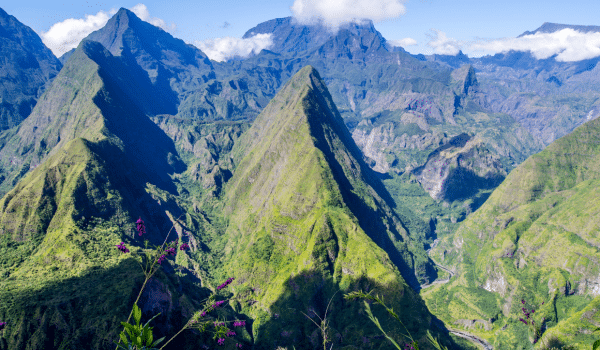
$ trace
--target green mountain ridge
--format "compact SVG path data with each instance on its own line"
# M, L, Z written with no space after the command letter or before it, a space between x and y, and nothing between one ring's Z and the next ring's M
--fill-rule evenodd
M528 335L518 320L521 297L545 306L538 314L547 316L545 339L555 334L560 344L578 343L580 349L592 343L598 308L598 190L598 120L590 121L513 170L515 166L540 149L542 144L508 114L490 112L489 81L482 86L472 65L453 70L418 60L403 51L388 52L383 37L372 27L355 26L298 56L265 52L241 62L213 63L199 50L140 20L131 12L122 8L102 30L92 33L66 60L64 66L25 121L0 133L0 313L0 319L10 324L0 338L0 349L108 348L117 337L144 279L134 258L116 251L115 244L124 240L134 253L142 251L142 238L160 246L173 224L169 238L187 242L192 250L176 254L177 271L170 262L148 283L139 303L144 321L161 312L154 321L156 338L173 335L215 287L228 277L236 277L230 291L244 300L223 309L220 316L247 320L247 327L239 332L244 344L259 349L293 345L308 349L323 343L317 327L301 313L324 315L329 299L334 297L328 314L333 330L334 348L389 349L390 344L367 318L360 304L342 300L342 292L364 289L383 293L424 350L430 346L424 335L427 329L449 347L466 347L448 334L440 319L450 327L463 327L499 348L526 348ZM457 271L457 278L419 293L420 286L445 277L425 252L436 237L442 240L431 252L436 261ZM189 349L209 341L209 337L190 330L166 349ZM375 306L374 313L397 341L405 330ZM149 232L139 239L132 224L142 216ZM565 122L562 115L553 122L574 125L585 116L578 114ZM365 30L370 33L351 47L344 45ZM587 106L594 97L590 93L582 98Z
M119 62L98 42L84 41L70 58L52 88L47 91L30 118L20 125L19 130L9 143L14 142L18 147L1 149L14 161L21 160L30 171L19 173L18 183L1 199L0 211L2 295L1 318L11 324L0 341L0 348L69 348L73 346L98 349L105 349L113 345L121 329L119 322L126 319L131 307L133 294L140 290L144 275L132 257L120 257L114 245L120 241L140 246L135 240L134 221L140 216L144 217L148 227L145 237L153 245L161 245L174 222L177 229L170 237L183 239L183 227L197 229L206 222L184 198L177 198L177 183L170 178L185 170L185 165L178 157L171 140L133 102L126 100L131 91L123 91L123 84L106 65L118 66ZM163 303L149 297L168 286L176 297L157 320L159 332L165 333L182 326L181 320L199 305L199 297L209 294L206 288L199 290L199 278L183 267L178 275L167 277L164 273L151 281L141 300L144 316L158 313ZM175 349L188 341L200 341L196 334L190 334L186 339L172 345ZM183 212L184 207L189 213L178 225L176 216ZM191 240L190 245L196 247L196 240ZM184 287L187 291L188 296L182 295Z
M40 164L47 157L55 153L69 141L76 137L84 137L94 141L106 136L108 131L119 137L126 147L129 156L147 171L148 175L164 186L170 185L170 180L163 170L168 169L172 172L181 172L184 168L170 139L152 122L147 119L141 106L146 102L148 96L140 95L133 97L142 89L135 79L127 79L127 71L123 64L98 43L85 40L63 68L48 91L43 95L30 116L22 123L0 151L5 179L0 187L4 191L9 191L23 175ZM171 183L169 191L175 190ZM140 130L145 130L146 135L141 134ZM121 118L129 114L129 118Z
M67 136L60 138L48 127L40 132L49 141L48 154L0 200L1 297L0 318L9 324L0 341L0 349L25 348L66 349L75 346L104 350L113 344L143 279L135 258L120 254L113 245L124 240L136 254L141 251L132 225L138 215L144 217L149 228L145 238L153 244L161 244L171 224L176 227L170 239L189 240L192 252L177 251L177 273L169 263L150 280L140 300L144 320L161 313L154 322L156 338L173 334L200 306L200 299L207 296L224 270L240 277L231 289L237 294L245 294L250 284L258 289L245 304L224 310L225 315L247 318L251 332L240 330L243 340L257 348L287 341L278 335L283 327L267 317L269 312L280 311L283 318L303 325L298 348L310 348L320 343L319 334L299 311L290 314L287 307L298 307L298 300L322 313L324 298L336 295L330 312L338 343L362 347L366 338L375 348L387 348L388 342L377 338L379 331L366 317L359 321L355 315L362 313L360 304L343 301L336 290L365 289L384 293L396 309L411 310L401 318L423 345L427 328L444 344L453 344L453 339L436 328L423 302L406 283L396 264L409 279L428 264L421 241L411 238L378 192L384 188L368 175L370 171L350 137L318 73L309 67L301 71L276 98L269 109L277 109L281 115L266 112L245 135L252 135L261 125L276 123L264 129L264 138L257 143L241 140L231 152L240 160L222 198L233 198L225 209L226 215L198 212L187 195L177 193L183 188L194 189L187 179L191 172L178 173L177 159L161 141L160 129L132 104L124 104L122 87L104 67L112 55L99 44L87 40L75 51L59 79L70 80L75 76L96 88L95 93L74 91L79 113L63 119ZM297 171L297 164L306 164L309 177L293 186L284 172L270 178L257 178L255 184L280 184L272 194L276 198L286 198L291 188L302 191L303 187L318 200L312 204L298 198L275 211L258 211L250 215L273 224L300 222L298 230L312 224L312 238L304 252L306 276L289 278L289 261L268 275L248 271L248 263L264 268L262 259L274 257L275 242L263 233L272 226L255 226L241 213L251 213L258 207L244 196L248 163L255 165L266 145L284 151L286 146L306 146L288 166ZM209 340L191 330L167 348L192 348ZM255 244L272 246L266 250L241 248L239 244L254 234ZM297 297L291 297L290 283L304 287ZM55 109L68 111L74 100L67 99ZM86 69L73 72L67 68L79 60ZM400 340L398 325L391 325L390 333ZM281 216L283 210L285 215L307 215L307 220ZM239 248L244 252L240 260L230 254ZM387 319L382 309L374 312L382 321ZM292 133L275 133L279 122L284 130ZM293 135L302 142L291 143L287 136ZM290 99L290 105L282 104L278 99ZM51 88L45 96L49 100L54 92ZM279 138L279 142L267 143L271 137ZM355 215L357 208L370 211ZM234 238L219 249L228 236ZM153 146L142 139L147 136ZM184 213L183 221L175 218Z
M144 276L136 259L115 250L114 242L125 241L133 252L138 252L133 221L136 214L147 217L148 231L144 238L155 244L162 244L166 232L155 230L164 225L164 220L175 220L170 213L182 210L169 201L161 205L142 186L145 175L129 163L122 149L109 138L94 142L77 137L25 177L19 184L0 201L0 248L2 252L0 294L3 303L0 309L0 317L9 324L0 341L0 349L70 349L74 347L93 349L107 349L113 346L121 329L120 322L126 319ZM199 307L199 296L206 296L207 290L198 290L198 280L188 277L183 283L178 276L167 277L160 273L152 280L139 301L145 315L163 313L157 321L169 326L157 327L164 333L182 326L182 319ZM173 290L173 300L169 299L167 310L155 310L161 307L161 301L149 296L159 294L165 283ZM188 341L199 340L193 333L186 337ZM176 341L170 349L183 345ZM182 295L184 285L189 296ZM130 169L128 173L121 172L125 168ZM166 271L173 272L167 264Z
M465 319L488 319L493 326L489 331L479 331L479 336L486 338L498 348L510 347L526 341L527 336L519 323L521 299L536 307L536 316L545 318L544 326L547 331L542 340L549 340L551 335L557 337L560 344L572 344L581 349L588 348L595 338L591 332L599 324L600 316L597 312L598 292L599 255L598 228L600 170L597 165L600 158L600 120L593 120L584 124L568 135L558 139L541 152L529 158L510 173L479 210L469 216L454 234L443 238L432 251L432 256L439 262L458 272L458 278L424 297L430 307L441 300L453 300L446 304L442 303L434 313L449 324Z
M228 222L223 250L224 271L236 271L235 287L248 286L256 290L256 308L251 312L258 319L255 343L260 348L291 345L291 339L275 336L281 329L282 324L295 324L293 341L302 348L316 347L321 342L315 340L315 327L298 312L312 308L324 314L325 301L337 291L350 291L369 283L380 287L395 306L404 309L402 318L413 325L411 331L423 339L425 329L430 327L431 321L415 293L404 281L414 280L415 271L421 268L426 272L431 266L429 261L416 262L424 258L422 244L419 250L409 247L419 243L409 236L400 221L377 192L382 187L363 161L357 158L360 154L336 109L324 84L316 70L309 66L299 71L280 91L236 144L232 152L239 161L232 178L225 187L222 206ZM355 328L352 313L359 311L336 294L330 309L331 326L346 339L335 341L340 347L361 345L361 334L346 334L351 328L366 336L371 327ZM376 348L387 348L389 343L376 341ZM290 313L287 308L293 305L296 312ZM279 320L274 320L274 314L279 314Z

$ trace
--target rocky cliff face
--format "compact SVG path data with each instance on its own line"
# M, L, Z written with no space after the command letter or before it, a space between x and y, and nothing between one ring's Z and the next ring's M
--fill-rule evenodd
M361 121L352 132L353 138L365 155L374 161L373 169L381 173L392 172L396 174L411 172L416 175L420 184L434 199L450 202L459 199L463 200L483 189L491 189L498 185L515 164L521 162L531 153L541 148L523 128L511 118L505 115L501 117L485 111L485 105L474 68L468 64L453 71L446 95L409 99L405 96L394 101L392 107L401 109L383 111Z
M495 155L486 148L481 139L463 133L452 138L444 145L436 149L429 155L426 163L412 171L416 176L422 187L435 199L450 202L471 197L481 189L492 189L499 185L507 174L500 161L499 156Z

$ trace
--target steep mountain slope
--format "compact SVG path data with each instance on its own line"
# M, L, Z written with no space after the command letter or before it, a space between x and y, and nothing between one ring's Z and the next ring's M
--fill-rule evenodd
M172 140L146 116L138 105L144 102L143 97L133 98L138 82L127 72L126 65L97 42L83 41L73 54L51 87L37 105L33 114L20 125L17 133L1 151L2 158L18 162L21 169L33 169L27 174L21 173L17 183L0 201L0 252L1 295L0 316L9 326L3 332L0 348L64 349L74 347L100 349L112 347L122 328L119 322L126 319L145 276L133 257L120 257L114 246L124 240L134 253L142 243L135 239L134 221L142 216L148 227L145 237L153 245L162 245L172 224L176 227L169 240L183 239L183 228L199 235L210 235L211 228L184 195L180 196L177 178L187 167L178 157ZM200 304L198 298L208 296L207 288L201 289L197 273L184 267L177 275L168 277L162 271L149 284L140 301L144 319L162 313L156 320L157 335L172 333ZM193 333L169 346L180 349L186 341L196 345L203 340ZM187 265L187 254L179 252L180 265ZM170 296L168 300L156 299L162 292ZM197 249L197 238L190 238L190 245ZM184 221L176 218L187 211ZM168 265L166 272L175 273Z
M597 231L600 208L598 188L600 181L600 120L596 119L583 124L570 134L556 141L541 152L531 157L511 172L480 209L470 215L453 235L443 238L432 251L434 259L456 271L459 278L424 297L430 307L438 302L436 315L448 323L460 323L467 319L481 319L491 323L489 329L477 331L497 347L510 347L527 340L524 325L518 323L522 298L535 307L536 322L542 322L541 317L545 317L544 326L564 344L578 344L578 348L588 348L594 338L590 332L597 327L600 316L597 311L600 282L598 278L600 255ZM450 303L439 303L446 299Z
M163 243L171 220L181 212L181 202L171 196L160 203L164 196L151 185L146 175L126 154L116 138L110 137L95 142L80 138L73 139L29 174L0 201L0 274L3 278L0 282L0 316L7 325L0 342L0 349L68 349L72 348L101 349L113 348L122 328L119 322L126 320L145 276L136 258L121 254L115 248L116 243L124 240L134 255L141 251L134 223L138 216L145 217L148 231L144 238L156 246ZM200 297L206 297L209 291L199 288L198 279L185 267L180 274L168 277L161 270L148 284L139 303L146 320L160 312L161 316L154 322L156 335L172 334L175 329L180 329L193 310L200 308ZM181 227L185 225L182 221L176 231L172 233L169 241L177 237L183 239ZM192 333L186 335L186 341L198 344L202 340ZM187 257L182 251L178 258L181 265L186 265ZM180 338L169 349L181 348L184 344ZM166 301L162 295L166 289L169 297ZM165 270L174 273L168 262Z
M36 33L0 8L0 132L17 126L29 115L37 100L49 84L61 69L62 65L49 49L43 44L41 39Z
M133 73L146 77L145 87L147 92L163 105L147 109L147 113L154 114L176 115L181 118L201 121L251 119L256 116L274 94L264 87L253 83L254 79L268 80L269 71L257 67L254 72L247 72L243 78L232 76L228 69L215 69L212 63L202 51L195 47L175 38L161 29L143 21L130 11L122 8L111 18L103 28L90 34L86 39L99 42L115 56L121 57L122 61L129 66Z
M309 64L318 69L327 83L333 99L353 137L363 153L374 161L369 164L386 179L385 184L398 203L403 203L419 212L419 226L442 233L453 230L458 219L463 218L483 202L495 184L517 164L542 148L541 142L537 141L518 123L506 114L489 112L474 69L468 65L452 70L433 62L423 62L402 50L392 50L371 24L354 24L335 33L315 30L320 26L301 25L290 19L277 19L259 25L248 32L247 36L258 33L270 34L274 44L269 50L247 60L230 63L240 72L259 66L274 68L282 72L281 81L304 65ZM451 159L434 159L438 148L456 148L450 142L465 132L479 145L452 154ZM442 171L440 176L425 181L415 170L421 168L434 169L436 162L454 166L457 172ZM460 193L465 187L478 187L467 196L456 200L457 196L438 197L434 188L447 187L442 193ZM458 161L459 154L469 154L469 161ZM418 208L415 208L415 196L406 193L418 194ZM310 46L302 40L315 37ZM449 178L450 173L468 175ZM322 37L323 33L331 33L329 38ZM409 231L420 230L414 227L407 227ZM481 169L471 168L476 163Z
M312 308L319 314L324 313L328 300L337 291L349 291L364 287L367 282L382 291L396 308L403 309L402 318L411 325L409 329L421 339L431 324L431 318L416 294L404 281L413 284L417 273L421 279L432 270L431 262L426 260L422 244L408 235L401 222L388 205L388 197L382 185L364 162L317 71L308 65L287 82L231 151L239 164L226 187L222 206L228 222L223 253L225 274L235 270L236 280L233 285L253 288L257 304L248 311L255 317L255 343L261 348L295 344L305 348L318 347L318 330L299 313ZM331 326L338 332L336 344L362 346L361 336L375 336L374 329L352 315L357 312L356 306L336 295L330 308ZM285 323L293 324L292 339L277 334ZM388 348L387 342L374 341L375 348Z
M183 164L176 155L176 151L170 139L144 115L143 105L152 105L151 96L136 93L144 89L143 83L130 73L123 61L114 57L98 43L84 40L57 77L51 87L42 97L31 115L19 127L15 135L9 139L0 151L0 161L4 177L1 189L7 192L28 171L36 167L47 157L58 152L67 142L77 137L85 137L91 140L97 140L102 127L106 127L123 141L127 147L128 155L142 166L155 183L172 192L174 188L165 172L183 171ZM130 114L130 119L121 119L122 114ZM111 96L107 97L106 89L112 92ZM106 117L106 124L102 124L102 119ZM141 130L148 133L143 135Z

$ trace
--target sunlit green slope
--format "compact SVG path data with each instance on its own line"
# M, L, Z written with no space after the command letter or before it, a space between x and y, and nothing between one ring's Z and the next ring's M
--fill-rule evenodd
M313 348L321 344L318 329L301 313L314 309L323 318L329 299L333 297L328 316L338 346L365 346L362 337L374 337L378 332L364 315L360 316L358 304L342 300L342 294L358 289L377 289L400 314L410 331L428 349L424 336L427 329L438 332L432 325L431 316L416 292L406 284L405 280L414 280L417 263L425 270L430 266L422 248L418 249L386 202L387 195L362 159L316 69L308 66L298 72L281 90L237 143L232 152L239 163L230 182L226 185L223 206L228 222L224 252L225 271L236 276L233 288L254 288L256 303L247 311L258 318L253 329L260 350L279 345ZM372 340L377 349L389 349L391 343L381 340ZM407 332L394 322L386 322L386 328ZM293 337L280 336L281 331L290 331ZM446 334L444 341L450 341Z
M596 119L579 127L572 133L554 142L543 151L531 157L513 171L493 193L482 207L466 219L455 234L443 239L431 254L441 265L447 265L459 273L456 279L424 297L433 312L448 323L466 320L481 319L493 324L489 331L479 330L481 336L488 338L500 349L514 347L518 344L528 344L526 326L519 321L523 299L536 310L535 315L538 323L545 317L544 326L564 344L577 344L581 348L590 348L594 338L591 333L600 323L596 305L600 294L600 240L598 236L600 216L600 120Z
M190 212L178 221L168 240L182 239L183 229L204 235L211 230L202 228L203 220L177 192L175 183L169 176L182 171L183 165L177 156L172 141L127 98L128 93L118 81L119 63L99 43L85 42L79 46L52 87L39 102L34 113L22 124L1 153L31 171L17 174L13 181L20 180L0 201L0 319L7 324L0 338L0 349L107 349L113 346L143 282L143 271L130 255L121 255L115 246L123 240L134 254L147 238L153 245L162 244L173 222L185 211ZM144 319L162 313L155 321L157 335L171 334L198 305L198 299L206 296L208 290L199 288L200 280L187 269L188 253L178 252L178 263L183 270L168 276L162 271L153 279L140 300ZM135 219L143 216L148 228L144 238L135 233ZM148 296L165 291L171 296L166 306ZM195 334L170 345L178 348L187 342L201 343ZM196 240L189 244L196 248Z

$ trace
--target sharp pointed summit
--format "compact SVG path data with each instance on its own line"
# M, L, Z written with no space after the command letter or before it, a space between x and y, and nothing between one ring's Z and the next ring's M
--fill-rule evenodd
M225 271L237 271L238 279L252 286L264 286L256 298L273 312L278 312L290 322L302 322L298 332L306 333L304 348L309 348L310 323L282 310L290 304L301 308L320 307L314 300L326 300L337 290L352 290L363 283L362 276L377 276L372 281L391 293L389 299L400 302L417 294L408 284L418 289L418 280L424 280L433 269L425 255L419 253L415 243L386 202L388 195L362 158L339 114L323 81L313 67L307 66L294 75L272 100L234 147L233 153L239 164L225 190L223 209L229 220L225 236ZM413 302L414 312L403 312L404 315L419 314L422 333L429 325L429 316L423 316L426 309L422 302ZM340 318L340 327L353 327L350 319L341 320L343 313L353 307L334 298L338 313L332 319ZM257 330L269 334L278 326L268 323ZM306 279L294 276L312 276ZM251 312L261 313L258 308ZM320 291L324 283L327 287Z

